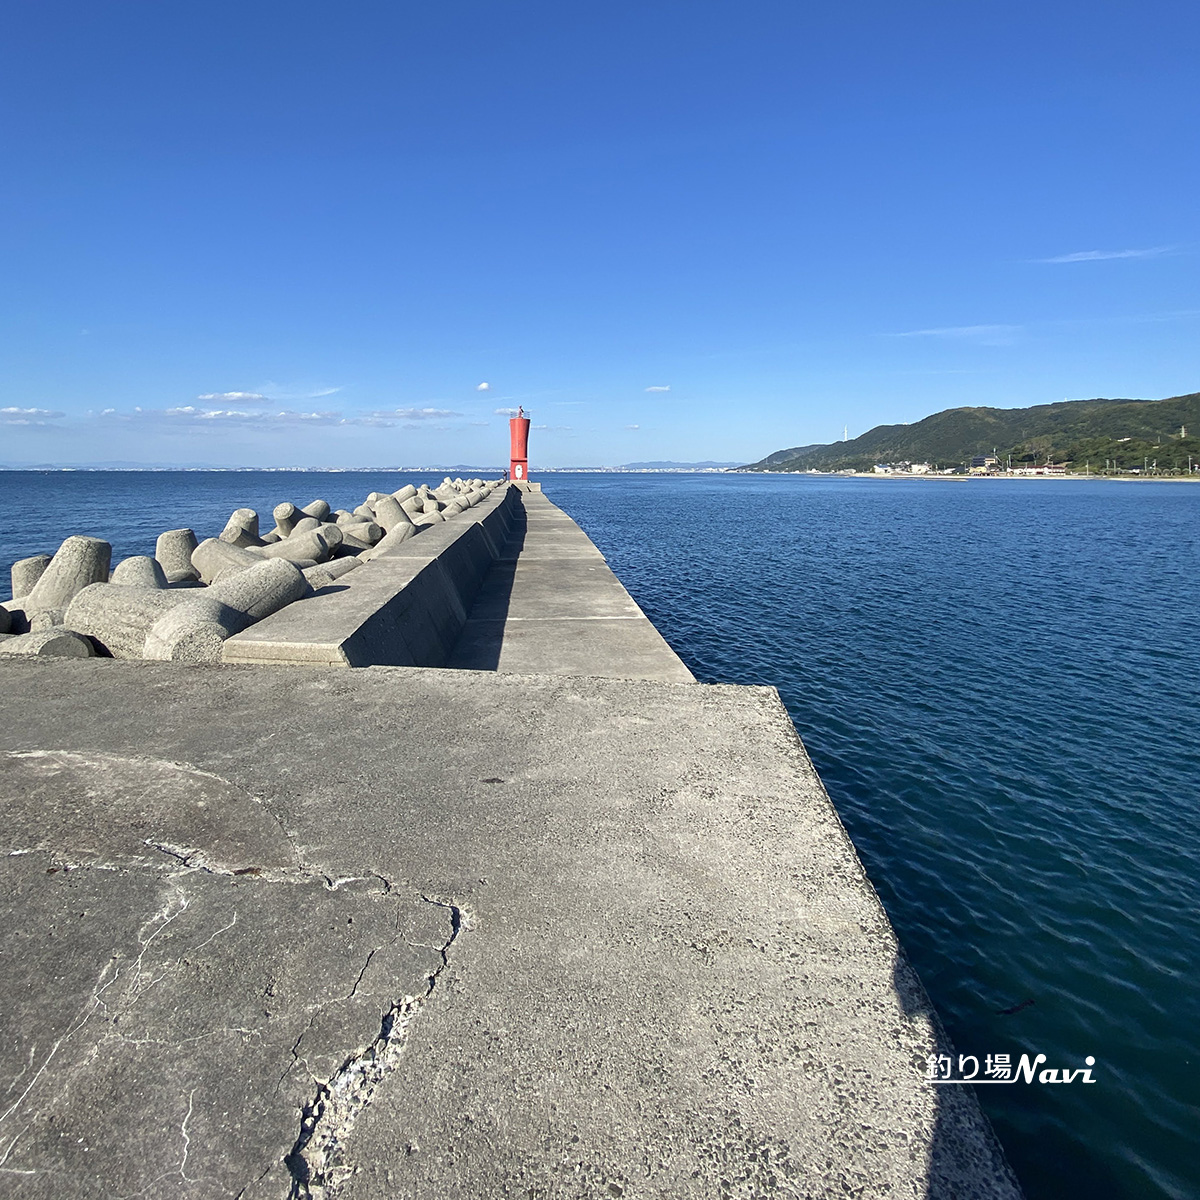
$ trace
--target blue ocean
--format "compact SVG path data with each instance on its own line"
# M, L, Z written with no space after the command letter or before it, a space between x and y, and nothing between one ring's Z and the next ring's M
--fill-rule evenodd
M545 492L582 524L644 610L701 681L776 684L910 956L961 1054L1045 1054L1049 1064L1079 1066L1092 1055L1096 1084L989 1086L976 1090L1030 1198L1200 1196L1200 691L1200 487L1183 483L891 480L749 475L545 475ZM15 558L53 550L68 532L110 539L115 557L152 552L159 531L184 525L215 535L233 507L252 506L265 516L282 499L353 507L366 493L424 477L381 473L0 473L0 578Z

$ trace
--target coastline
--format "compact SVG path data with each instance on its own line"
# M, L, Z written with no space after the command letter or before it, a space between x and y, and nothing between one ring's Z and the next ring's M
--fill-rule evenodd
M1189 476L1150 476L1060 475L954 475L925 474L917 475L898 473L889 474L826 472L807 471L799 472L785 472L764 471L760 472L729 472L733 474L753 474L758 475L900 481L914 482L921 481L953 482L960 483L985 481L990 482L1096 482L1138 484L1200 483L1200 473Z

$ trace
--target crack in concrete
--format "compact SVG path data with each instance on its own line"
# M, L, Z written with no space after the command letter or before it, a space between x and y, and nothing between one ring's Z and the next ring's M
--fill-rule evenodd
M369 1045L349 1056L330 1080L318 1084L315 1097L301 1112L299 1136L283 1161L292 1179L287 1200L333 1200L351 1169L341 1160L347 1140L361 1112L371 1103L374 1093L387 1074L396 1066L404 1050L410 1024L434 991L439 977L449 964L449 950L467 924L465 912L456 904L422 894L421 900L448 910L451 920L451 935L443 945L435 948L442 962L427 978L427 987L421 996L405 996L392 1004L382 1018L379 1032Z

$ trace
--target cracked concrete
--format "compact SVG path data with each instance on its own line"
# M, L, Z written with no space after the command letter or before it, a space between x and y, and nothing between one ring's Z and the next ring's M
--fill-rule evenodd
M354 1171L346 1155L346 1145L360 1114L372 1100L378 1086L398 1063L408 1031L422 1004L433 994L439 976L449 963L448 952L466 924L464 914L456 905L422 896L423 901L446 910L451 920L450 937L437 949L441 962L427 978L425 990L419 995L407 995L392 1004L381 1020L379 1034L367 1048L350 1056L334 1076L318 1086L315 1097L302 1113L299 1137L285 1161L294 1181L290 1195L298 1200L323 1200L334 1195ZM352 991L352 997L374 955L373 951Z
M969 1091L940 1092L923 1080L924 1057L946 1041L773 689L398 668L305 670L66 659L0 662L0 1083L0 1197L448 1200L456 1198L872 1196L1011 1199L1020 1193Z
M6 809L0 912L8 933L0 950L6 1033L0 1048L0 1132L0 1194L60 1196L284 1196L292 1180L277 1148L295 1140L295 1113L341 1071L411 992L424 992L445 966L444 952L428 946L430 903L416 892L393 888L377 876L338 879L301 863L276 821L259 801L214 774L143 756L42 751L0 755L0 792ZM454 939L455 919L443 912L444 946Z

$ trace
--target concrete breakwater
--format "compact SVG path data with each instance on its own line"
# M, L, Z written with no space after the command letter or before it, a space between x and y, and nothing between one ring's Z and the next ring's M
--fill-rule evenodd
M774 689L697 684L572 520L538 493L510 485L341 580L227 638L215 665L0 655L0 918L10 933L0 945L0 1196L374 1200L466 1198L889 1196L1015 1200L1020 1192L970 1091L929 1083L926 1059L952 1050Z
M111 546L98 537L68 536L53 556L43 554L18 561L12 568L12 598L0 610L0 652L15 654L130 658L199 663L221 661L226 640L287 606L327 590L354 569L395 554L414 537L471 510L492 495L499 482L446 478L438 488L406 486L392 493L373 492L353 510L332 510L324 499L300 508L287 501L274 508L275 527L260 537L258 512L244 508L235 510L220 535L198 542L191 528L169 530L158 536L155 555L128 558L111 570ZM458 538L441 539L439 550Z

